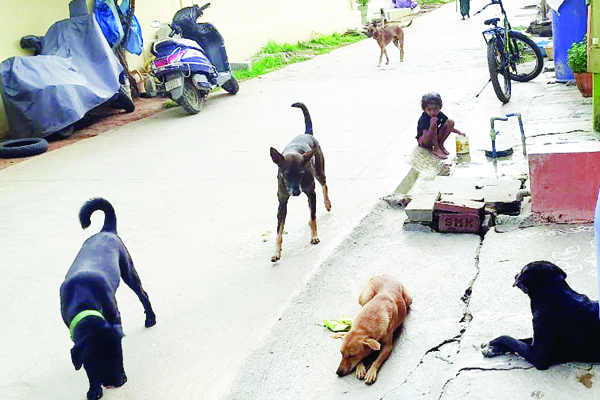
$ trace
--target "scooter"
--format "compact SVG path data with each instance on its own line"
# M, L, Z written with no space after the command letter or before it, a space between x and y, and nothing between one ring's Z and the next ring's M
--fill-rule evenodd
M152 66L152 73L159 81L158 90L182 106L187 113L196 114L201 111L204 101L210 91L217 87L221 87L231 94L236 94L240 86L231 71L222 37L215 27L210 23L197 23L196 20L202 16L205 9L209 7L210 3L200 6L196 5L180 9L174 16L171 24L167 25L170 29L169 37L153 43L151 52L156 58ZM157 21L152 21L151 26L155 27L164 25ZM181 38L173 38L176 34Z

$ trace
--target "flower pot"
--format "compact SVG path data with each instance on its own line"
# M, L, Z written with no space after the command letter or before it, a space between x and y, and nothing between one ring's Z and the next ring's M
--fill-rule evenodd
M588 72L583 73L574 73L576 84L583 97L592 97L592 73Z

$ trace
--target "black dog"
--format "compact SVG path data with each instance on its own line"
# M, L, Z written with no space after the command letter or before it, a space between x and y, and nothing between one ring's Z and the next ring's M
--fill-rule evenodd
M91 225L90 216L95 210L102 210L106 216L102 231L86 240L70 268L60 289L61 309L62 318L70 331L74 346L71 351L71 359L77 371L84 365L90 384L86 399L93 400L103 397L101 385L107 387L118 387L123 385L127 379L124 371L121 340L123 336L120 315L116 303L115 294L121 278L137 295L142 303L146 315L145 326L150 327L156 323L155 316L147 295L143 288L128 251L116 232L116 216L112 205L104 199L98 198L87 201L80 211L79 218L84 229Z
M324 156L319 144L313 135L311 118L306 107L303 103L293 103L292 107L302 108L304 116L306 129L304 134L298 135L287 145L281 154L271 146L270 153L272 159L278 166L278 197L279 201L276 249L271 261L275 262L280 259L281 254L283 230L287 212L287 205L290 195L299 196L302 190L308 197L310 212L311 244L319 244L316 221L316 206L315 177L322 186L325 205L328 212L331 208L324 169Z
M517 340L509 336L501 336L484 345L483 354L487 357L492 357L507 353L516 353L541 370L546 369L551 365L569 362L600 362L600 323L598 302L591 301L588 297L573 291L565 281L566 273L553 263L546 261L536 261L526 265L520 274L516 275L514 285L530 296L533 319L533 338Z

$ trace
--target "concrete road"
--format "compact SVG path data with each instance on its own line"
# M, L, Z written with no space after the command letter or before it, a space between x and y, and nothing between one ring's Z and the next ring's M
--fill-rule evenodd
M183 116L181 109L174 109L0 171L0 236L2 240L0 312L1 399L83 399L88 386L85 374L72 368L69 352L72 344L59 315L58 287L84 239L101 229L102 215L95 215L89 231L82 231L76 218L80 207L86 199L102 195L116 207L119 232L128 248L157 314L157 326L144 329L142 308L134 294L124 285L117 294L125 335L123 343L128 383L122 388L105 391L105 399L176 399L269 398L267 387L256 382L277 379L279 385L271 398L284 398L286 394L307 398L322 398L324 393L353 393L354 398L370 398L372 392L363 383L334 377L338 345L317 325L321 319L357 312L356 298L368 274L397 271L415 293L432 292L431 300L414 305L432 321L417 328L426 341L417 338L402 345L415 348L410 362L396 370L386 364L376 388L378 395L399 385L385 376L403 377L430 348L456 332L464 307L459 298L474 277L478 239L469 236L436 238L421 234L393 237L362 237L353 244L351 231L378 203L380 197L392 192L410 168L403 158L412 149L422 93L435 90L444 97L444 111L475 133L478 128L468 117L504 111L490 87L477 100L474 96L488 79L484 43L480 35L483 17L462 22L451 4L416 20L406 31L406 61L399 63L395 49L390 47L391 65L377 69L378 47L371 39L242 84L238 96L215 94L198 116ZM316 137L323 147L333 210L327 214L319 194L317 218L321 244L309 245L308 212L305 197L291 200L281 262L271 263L276 223L276 168L269 156L270 145L281 150L293 136L304 131L301 112L289 107L295 101L305 101L312 115ZM510 107L526 107L532 97L519 96L515 87ZM288 356L265 356L269 347L292 348ZM323 361L318 370L305 366L307 353ZM403 252L389 257L383 239ZM443 256L426 252L438 246L444 248ZM472 2L473 10L486 3L478 0ZM371 224L391 223L374 218ZM513 9L523 4L510 0ZM530 88L546 84L533 81Z

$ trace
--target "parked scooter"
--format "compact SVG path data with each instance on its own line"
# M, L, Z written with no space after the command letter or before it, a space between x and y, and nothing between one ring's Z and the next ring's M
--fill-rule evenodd
M152 73L160 82L158 90L182 106L187 113L196 114L201 111L205 99L211 90L219 86L231 94L236 94L240 86L231 71L222 37L215 27L209 23L196 23L197 19L203 15L203 10L209 7L210 2L201 7L197 5L180 9L174 16L171 24L167 25L171 31L168 38L157 40L152 46L151 53L157 57L152 66ZM177 34L182 38L173 38ZM158 22L153 21L155 27Z

